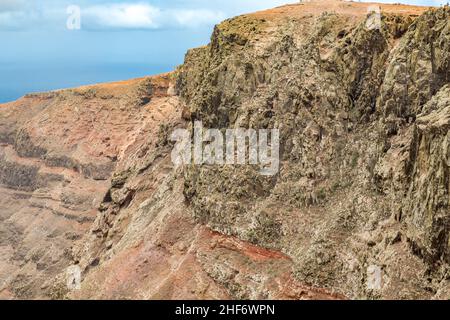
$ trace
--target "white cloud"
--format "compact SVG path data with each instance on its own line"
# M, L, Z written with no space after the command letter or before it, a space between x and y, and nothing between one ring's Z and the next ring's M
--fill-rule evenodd
M147 4L139 3L137 4L117 4L93 6L85 9L82 8L82 23L89 28L101 28L112 29L116 28L125 29L155 29L159 27L157 20L161 17L161 9Z
M1 0L0 3L0 13L10 12L13 11L22 10L25 6L26 4L24 0Z
M217 23L225 18L225 14L219 11L203 9L163 9L144 3L123 3L121 4L105 4L84 8L82 8L82 22L83 28L92 29L152 29L184 27L197 27L203 25L208 25Z
M24 1L10 1L0 0L1 1L6 1L0 3L0 30L6 29L7 30L15 30L22 29L26 28L34 23L38 19L42 12L32 9L35 7L31 6L28 10L26 7Z
M103 3L94 5L87 3L80 5L81 13L81 29L106 31L111 30L142 30L181 28L194 28L205 25L209 26L224 20L227 16L222 11L201 8L177 9L153 6L147 2ZM46 6L38 6L36 1L24 0L0 0L0 30L40 28L44 26L54 26L62 28L66 25L65 21L68 17L65 5L49 1Z

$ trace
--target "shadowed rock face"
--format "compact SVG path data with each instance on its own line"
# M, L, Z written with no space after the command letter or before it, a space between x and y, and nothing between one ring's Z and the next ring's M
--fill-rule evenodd
M448 8L434 9L396 5L382 5L381 29L367 29L367 4L328 1L291 5L231 19L215 27L210 45L189 51L184 64L174 74L27 96L11 104L0 105L0 262L0 298L31 298L246 299L428 298L450 299L449 269L450 257L449 163L450 81L450 12ZM173 146L168 137L175 128L190 128L193 120L201 120L206 128L279 128L281 133L281 171L273 177L260 176L257 166L186 166L174 169L170 155ZM65 269L75 263L83 270L81 290L67 290ZM381 287L367 286L373 270L381 270Z

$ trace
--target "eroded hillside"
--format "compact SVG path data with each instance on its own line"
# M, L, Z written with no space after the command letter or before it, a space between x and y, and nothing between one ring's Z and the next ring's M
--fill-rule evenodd
M89 231L97 215L97 209L102 202L110 186L110 178L120 160L125 162L136 141L153 134L165 120L175 116L176 97L170 94L169 75L155 77L26 96L18 101L0 106L0 230L0 296L20 298L48 297L56 275L62 272L72 263L70 248Z
M131 81L28 96L16 102L0 106L0 189L4 196L0 200L0 296L8 298L84 298L195 299L212 298L335 299L339 298L450 299L450 174L450 9L381 4L381 28L368 27L368 4L324 1L291 5L228 20L215 27L210 45L188 51L184 64L173 74ZM191 128L194 120L201 120L206 128L279 128L281 133L280 173L269 177L260 175L257 166L186 166L174 169L170 156L173 145L168 136L176 128ZM65 281L65 269L75 263L83 270L82 290L68 291ZM382 282L380 288L367 286L372 270L379 270Z

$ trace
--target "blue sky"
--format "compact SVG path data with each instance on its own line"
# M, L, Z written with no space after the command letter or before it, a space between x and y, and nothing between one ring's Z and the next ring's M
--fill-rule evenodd
M0 0L0 102L14 100L28 92L44 91L93 83L125 79L169 71L182 62L186 49L206 44L214 25L224 19L240 14L259 10L297 1L281 0L192 0L188 1L174 0L125 0ZM67 10L70 5L77 5L81 10L81 30L69 30L67 26L68 14ZM442 0L411 0L399 2L428 5L439 5Z

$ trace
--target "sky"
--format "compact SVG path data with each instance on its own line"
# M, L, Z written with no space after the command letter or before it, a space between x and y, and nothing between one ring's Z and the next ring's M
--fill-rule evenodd
M27 93L52 90L102 82L127 79L170 71L183 62L184 55L187 49L207 44L214 25L227 18L241 14L269 8L298 1L288 0L130 0L0 0L0 103L14 100ZM439 5L443 0L421 0L389 1L381 0L380 2L399 2L423 5Z

